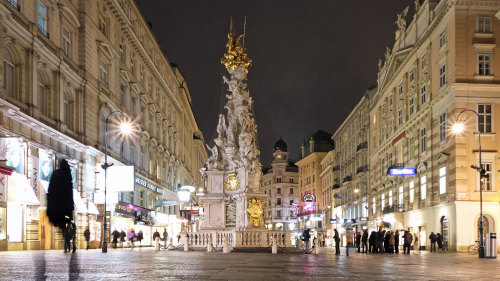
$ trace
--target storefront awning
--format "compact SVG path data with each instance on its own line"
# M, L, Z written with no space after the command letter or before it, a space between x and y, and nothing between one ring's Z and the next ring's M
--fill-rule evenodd
M13 172L9 177L8 197L8 201L23 203L27 205L41 205L33 189L26 176Z
M88 202L88 207L87 205L88 210L88 214L99 215L99 212L96 206L93 202Z
M87 208L82 199L79 193L76 189L73 189L73 197L75 208L77 213L88 213L88 212Z
M165 190L165 192L156 203L156 207L168 206L173 205L177 205L179 204L179 200L178 196L174 192L167 190Z

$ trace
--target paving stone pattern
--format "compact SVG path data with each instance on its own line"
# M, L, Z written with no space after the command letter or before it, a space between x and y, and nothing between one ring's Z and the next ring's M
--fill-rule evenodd
M275 255L268 253L232 253L228 254L218 253L170 251L156 251L152 248L143 248L139 249L110 249L105 255L99 250L79 250L74 254L54 250L44 251L32 251L0 252L0 280L149 280L321 280L332 280L336 279L347 280L500 280L500 259L481 259L465 253L443 253L415 252L410 255L396 254L358 254L351 250L349 257L345 256L345 249L342 249L342 256L335 256L333 250L322 248L320 255L292 253L283 253Z

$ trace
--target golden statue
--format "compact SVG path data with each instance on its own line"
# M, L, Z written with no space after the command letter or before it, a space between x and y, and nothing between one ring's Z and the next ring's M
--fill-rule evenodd
M225 65L227 69L231 69L236 70L242 65L245 69L245 73L248 73L248 68L251 64L251 60L247 56L245 48L241 45L241 40L245 35L241 35L234 39L235 35L232 24L232 18L231 20L230 27L230 31L228 34L228 41L226 45L227 51L221 59L221 63Z
M260 199L254 198L250 200L249 199L247 211L250 215L249 221L255 227L257 227L263 223L262 214L263 214L263 210L262 206L263 202Z

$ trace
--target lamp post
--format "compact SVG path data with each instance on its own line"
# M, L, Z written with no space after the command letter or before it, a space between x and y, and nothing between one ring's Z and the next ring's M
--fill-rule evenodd
M478 132L479 154L479 166L471 165L471 169L472 168L476 170L480 173L480 216L479 237L480 235L478 254L479 258L484 258L485 253L484 251L483 226L483 217L482 198L483 182L482 178L485 176L485 171L482 166L481 149L481 138L480 140L481 133L478 127ZM465 124L460 123L459 119L461 114L468 111L473 113L477 116L478 123L480 118L478 113L471 109L464 109L459 113L457 117L457 121L452 127L452 131L454 134L458 134L462 133L465 129Z
M104 209L103 232L102 253L107 253L107 241L106 237L107 227L107 214L106 210L107 202L107 169L113 165L113 163L109 164L107 161L108 147L108 125L110 116L116 113L126 117L124 113L118 110L109 113L105 121L105 161L101 166L104 170ZM120 125L121 132L125 135L129 134L132 130L130 122L125 122Z

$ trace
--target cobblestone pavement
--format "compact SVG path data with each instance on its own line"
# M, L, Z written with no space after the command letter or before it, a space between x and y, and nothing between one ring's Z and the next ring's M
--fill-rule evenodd
M232 253L228 254L218 253L170 251L156 251L152 248L110 250L106 255L99 250L79 250L74 254L54 250L46 251L34 251L0 252L0 280L158 280L293 280L316 279L329 280L336 279L355 280L500 280L500 259L481 259L465 253L442 253L416 252L409 255L397 254L358 254L351 251L349 257L345 256L345 249L342 249L342 256L335 256L332 249L321 249L320 255L291 253L273 255L269 253Z

